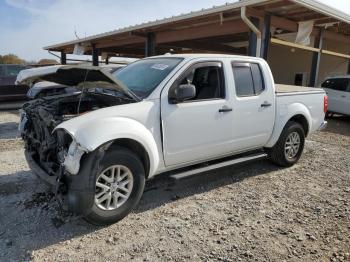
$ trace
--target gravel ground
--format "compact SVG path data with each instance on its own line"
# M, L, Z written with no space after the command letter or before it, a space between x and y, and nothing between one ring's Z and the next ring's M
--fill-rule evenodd
M32 260L37 261L125 261L133 259L137 261L163 261L167 260L182 261L186 260L199 261L350 261L350 118L332 118L326 131L317 133L308 138L305 151L299 163L291 168L285 169L277 168L266 160L227 168L178 180L170 177L160 176L148 182L142 199L136 210L125 219L116 224L106 227L96 227L88 224L80 218L61 212L53 196L47 192L47 188L30 172L23 156L23 144L17 137L16 124L18 120L17 112L0 112L0 261Z

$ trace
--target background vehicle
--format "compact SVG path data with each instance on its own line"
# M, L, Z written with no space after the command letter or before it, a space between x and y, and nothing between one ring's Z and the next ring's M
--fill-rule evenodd
M23 65L7 64L0 64L0 101L2 101L27 100L26 94L29 88L27 85L15 85L15 81L17 76L20 71L28 68L29 67Z
M74 93L78 91L76 88L69 86L62 85L51 82L45 81L36 83L35 82L27 92L27 98L32 99L42 98L42 97L59 95L66 94L70 94ZM105 69L111 73L113 73L122 68L126 65L123 64L108 64L100 67ZM35 72L41 72L38 69L36 69ZM25 71L24 70L23 74L29 73Z
M323 82L321 86L326 92L328 96L328 113L338 113L346 115L350 115L350 75L345 75L347 76L329 77Z
M114 223L126 216L138 202L144 189L145 180L162 173L169 172L182 176L209 170L241 162L267 157L276 164L286 167L296 164L302 153L306 136L325 126L324 114L327 110L327 98L323 89L279 85L275 85L269 66L264 60L258 58L223 55L196 55L173 55L148 58L133 63L112 75L99 68L65 66L58 68L51 67L45 74L22 79L22 84L39 79L79 87L96 87L77 94L35 100L23 106L20 129L26 144L26 158L31 169L40 177L55 186L60 194L66 194L67 203L70 210L83 214L88 221L98 224ZM96 88L114 90L114 93L95 93Z

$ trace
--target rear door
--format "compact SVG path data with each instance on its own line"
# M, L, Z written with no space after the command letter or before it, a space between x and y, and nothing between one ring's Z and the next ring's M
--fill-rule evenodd
M235 144L235 149L251 149L264 146L271 136L274 124L275 116L275 96L273 88L272 77L266 72L264 72L261 64L257 62L248 62L232 61L231 65L233 78L232 80L235 94L233 104L233 133Z

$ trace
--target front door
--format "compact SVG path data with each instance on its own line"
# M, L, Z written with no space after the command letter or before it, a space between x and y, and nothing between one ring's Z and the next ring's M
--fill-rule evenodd
M178 85L190 83L196 86L196 96L188 101L174 104L169 103L167 96L167 92L162 97L162 123L163 129L164 159L167 166L191 163L226 154L231 151L232 145L232 106L228 98L224 76L223 66L221 62L202 62L191 65L171 86L169 92Z

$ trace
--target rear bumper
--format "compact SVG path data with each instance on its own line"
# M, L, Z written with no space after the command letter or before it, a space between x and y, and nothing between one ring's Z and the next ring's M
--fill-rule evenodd
M57 177L55 176L51 176L38 165L35 161L30 153L26 150L25 151L25 157L27 161L28 165L35 175L42 180L48 184L52 185L52 186L56 185L57 181Z
M324 130L327 126L328 122L327 121L323 121L323 122L318 129L319 130Z

